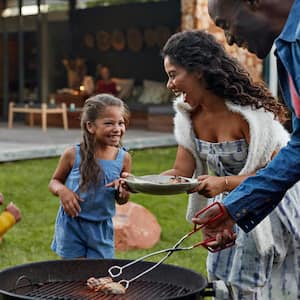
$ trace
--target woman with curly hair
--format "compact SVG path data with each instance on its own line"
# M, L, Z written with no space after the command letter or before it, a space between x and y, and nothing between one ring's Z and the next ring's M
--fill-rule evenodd
M280 122L286 121L286 111L284 106L273 97L263 83L255 83L243 67L232 57L227 54L222 45L218 43L212 35L201 31L187 31L174 34L169 38L162 51L165 70L168 76L167 87L178 96L174 103L176 114L174 120L174 132L178 144L178 148L173 168L162 174L175 175L198 178L199 186L191 191L187 213L187 219L191 222L195 213L202 207L215 201L220 201L246 178L255 174L257 170L264 167L289 140L289 135ZM275 211L248 234L235 226L236 243L233 247L214 253L208 253L207 268L209 279L216 284L216 299L295 299L300 295L297 284L297 267L295 263L295 251L298 238L292 234L297 214L295 214L300 193L299 185L295 185L285 196L286 200L281 203Z

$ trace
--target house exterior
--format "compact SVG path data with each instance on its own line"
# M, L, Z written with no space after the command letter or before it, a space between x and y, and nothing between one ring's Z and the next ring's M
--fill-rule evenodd
M238 59L246 68L256 81L264 77L273 89L275 95L277 91L277 79L272 77L276 72L268 70L273 69L275 65L274 60L262 61L246 50L235 46L230 46L226 43L223 31L214 25L207 12L207 0L163 0L144 3L140 2L108 6L99 6L81 9L85 5L85 0L27 0L22 3L34 5L36 11L30 15L26 15L18 6L23 1L9 0L0 0L0 9L2 15L0 21L0 119L6 120L9 101L13 100L19 102L30 99L39 102L44 102L49 100L57 90L68 86L68 75L62 62L66 59L73 60L79 58L85 60L88 75L96 77L96 65L101 64L109 64L114 77L125 78L134 78L137 84L142 84L144 79L163 82L167 80L160 55L160 50L167 38L173 33L179 30L194 29L206 30L214 34L224 45L227 51ZM44 4L49 2L64 5L64 10L49 10L46 13ZM15 15L9 16L14 11Z

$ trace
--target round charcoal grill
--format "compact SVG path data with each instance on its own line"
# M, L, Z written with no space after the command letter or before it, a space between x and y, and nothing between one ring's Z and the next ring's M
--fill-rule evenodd
M96 260L88 259L80 260L76 259L74 260L60 260L40 262L22 265L10 268L0 271L0 299L36 299L81 300L85 299L134 300L188 299L193 299L198 300L208 296L214 295L213 290L209 288L206 278L199 274L191 270L171 265L163 264L139 279L131 283L126 291L125 295L106 295L102 293L89 290L86 285L86 280L90 277L103 277L108 276L107 269L115 264L121 266L130 262L130 260L120 260L112 259ZM155 264L151 262L139 262L124 272L118 280L125 279L129 279Z

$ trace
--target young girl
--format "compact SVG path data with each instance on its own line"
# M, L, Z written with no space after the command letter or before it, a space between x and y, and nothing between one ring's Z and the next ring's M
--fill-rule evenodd
M225 195L239 185L243 180L252 175L259 169L264 167L289 140L289 136L278 120L285 120L285 109L270 93L264 85L254 83L248 74L238 62L227 54L222 46L209 34L199 31L188 31L175 34L169 39L163 49L164 65L169 78L167 87L176 93L181 95L174 104L176 115L174 120L175 128L175 136L179 146L173 168L163 174L191 177L198 177L199 185L190 196L187 217L190 222L194 215L202 207L208 203L200 200L206 197L209 203L222 200ZM253 300L296 299L300 297L298 281L299 268L297 263L300 243L299 235L295 233L299 220L298 213L300 202L300 189L298 183L285 194L285 198L272 214L248 234L236 227L236 245L216 253L208 253L207 264L209 280L216 282L216 299ZM262 198L262 206L266 200Z
M129 198L129 193L121 187L119 178L126 172L130 172L131 166L131 156L119 145L124 134L129 116L129 111L121 100L111 95L105 94L100 94L86 100L82 113L81 126L83 134L81 143L67 149L61 157L57 167L49 184L49 188L52 193L60 198L60 205L56 221L55 232L51 248L59 255L64 258L112 258L114 254L114 241L112 217L115 213L115 199L119 205L126 203Z

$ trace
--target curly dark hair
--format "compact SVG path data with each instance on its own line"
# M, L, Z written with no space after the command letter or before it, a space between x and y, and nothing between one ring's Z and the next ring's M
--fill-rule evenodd
M125 122L125 126L127 126L129 122L129 111L125 103L120 99L109 94L98 94L98 95L91 97L85 101L81 118L82 140L80 147L81 160L80 167L81 181L80 186L80 190L85 191L89 187L90 183L97 184L101 177L102 172L100 167L95 156L95 151L96 141L95 136L88 131L87 126L87 121L94 123L96 119L101 118L101 114L104 112L107 107L112 106L116 106L121 108Z
M263 82L254 82L249 74L235 58L227 54L223 46L210 34L203 31L193 30L176 33L170 37L163 48L161 53L164 59L167 55L171 62L186 69L189 72L200 72L203 76L206 83L206 88L218 96L230 101L233 103L244 106L250 106L256 109L262 108L273 113L276 118L283 122L287 120L287 111L284 105L274 98Z

